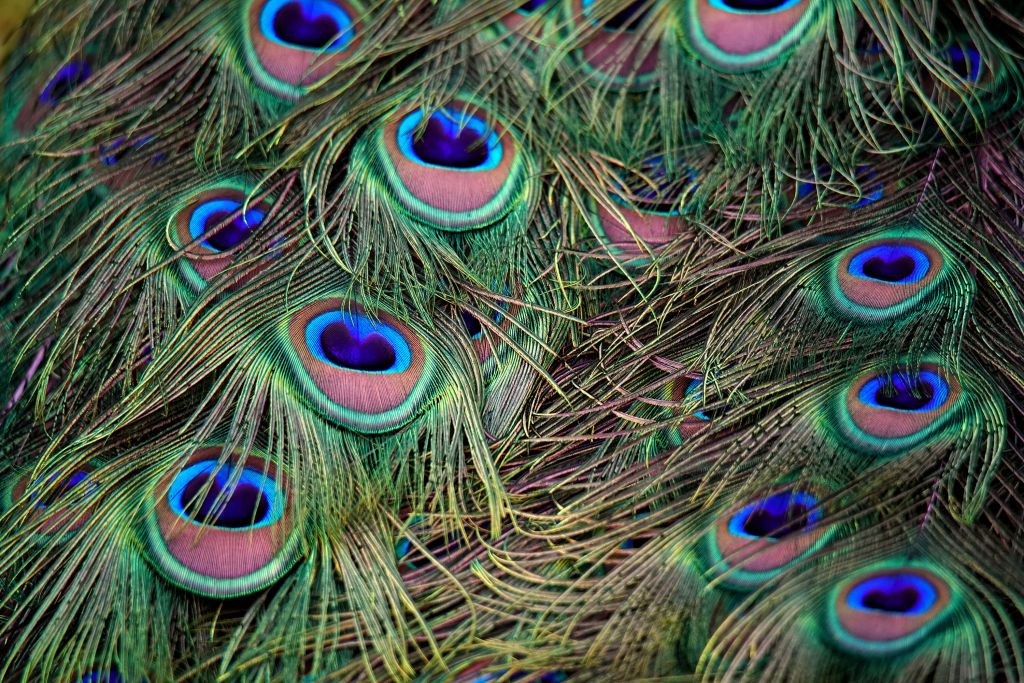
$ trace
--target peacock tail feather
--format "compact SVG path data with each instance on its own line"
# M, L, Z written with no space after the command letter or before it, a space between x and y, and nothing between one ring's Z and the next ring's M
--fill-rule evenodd
M1024 680L1024 177L1024 6L1015 0L530 0L39 0L0 7L0 342L0 649L0 680L72 683L395 681L442 683L617 681L1010 681Z

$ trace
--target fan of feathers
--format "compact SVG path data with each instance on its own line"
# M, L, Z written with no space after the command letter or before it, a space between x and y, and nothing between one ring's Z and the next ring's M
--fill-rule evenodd
M629 681L1022 681L1024 676L1024 5L1015 0L160 0L4 0L0 13L0 609L0 680L74 683L401 681L463 683Z

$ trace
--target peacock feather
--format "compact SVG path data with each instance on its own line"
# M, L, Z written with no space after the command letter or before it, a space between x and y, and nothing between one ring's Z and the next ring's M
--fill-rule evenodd
M6 0L0 8L0 342L0 643L0 680L72 683L395 681L442 683L617 681L1008 681L1024 680L1024 115L1024 6L1018 0L499 0Z

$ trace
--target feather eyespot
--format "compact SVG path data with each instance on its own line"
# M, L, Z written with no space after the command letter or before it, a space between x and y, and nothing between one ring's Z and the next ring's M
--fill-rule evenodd
M262 589L277 581L296 561L297 542L287 477L272 463L261 456L233 454L224 462L220 446L199 449L167 471L154 485L145 522L145 534L151 561L169 581L192 592L209 597L224 598L245 595Z
M291 375L299 390L314 407L331 420L357 432L378 433L398 429L414 418L432 394L434 366L433 355L416 330L388 313L375 313L372 318L358 305L340 298L328 298L306 305L288 318L280 336L290 363Z
M643 161L639 168L643 173L636 178L620 178L615 180L609 190L610 204L595 201L592 217L594 229L604 245L614 254L630 258L629 266L644 265L648 252L641 243L646 244L653 252L690 231L690 226L682 215L686 209L686 203L699 185L697 172L687 167L679 167L673 174L662 156Z
M125 160L129 155L133 155L139 150L144 150L146 154L152 152L150 162L155 165L163 161L166 157L164 153L158 150L154 150L150 146L156 138L149 134L136 140L127 141L123 138L119 138L111 142L100 145L99 152L99 158L102 165L109 167L115 166Z
M243 204L236 199L224 198L216 198L203 202L194 208L189 219L189 233L193 240L200 240L200 245L215 253L219 253L233 249L250 237L253 230L263 221L265 214L263 210L257 208L243 209Z
M692 378L684 391L684 399L688 400L699 401L703 401L703 380L699 378ZM693 412L693 417L704 422L710 422L712 418L710 417L708 412L699 410Z
M476 671L473 678L460 677L456 679L456 683L492 683L500 680L511 681L517 681L522 679L529 674L525 672L511 672L505 668L497 671L482 673ZM532 674L531 680L540 683L563 683L568 680L567 674L558 670Z
M96 167L102 179L100 188L109 191L123 190L138 182L140 175L146 172L145 168L159 166L166 158L166 153L154 143L156 139L154 135L145 135L133 140L127 140L122 137L100 145L97 156L98 160Z
M799 4L801 0L710 0L710 4L720 9L740 13L773 13L785 11Z
M750 590L769 580L825 544L833 534L833 528L823 523L825 514L820 491L809 487L781 487L769 495L734 508L719 518L706 537L709 562L714 573L720 577L723 585L739 590Z
M516 11L525 14L530 14L548 5L549 0L529 0L518 7Z
M938 363L923 362L917 365L899 367L883 372L873 370L862 373L852 382L842 396L839 418L841 432L853 446L878 454L891 454L906 451L919 445L947 425L962 403L962 389L957 379Z
M256 201L245 182L229 180L186 195L179 199L169 225L170 237L175 247L184 254L179 260L180 271L193 290L199 291L217 276L235 263L238 250L262 231L271 207L269 199ZM243 283L267 264L256 264L237 275L235 286Z
M50 540L62 540L83 526L91 519L93 512L88 500L99 490L92 474L96 468L88 464L83 464L68 472L33 478L31 471L14 480L4 492L4 510L20 505L29 505L32 509L30 519L38 536Z
M946 49L944 56L950 67L961 80L967 83L977 83L982 75L983 59L977 48L969 44L953 45Z
M950 277L952 262L941 246L934 240L912 230L898 230L862 241L839 252L830 263L823 289L827 294L820 302L823 311L834 316L857 319L867 322L898 322L931 298Z
M52 107L56 106L66 97L88 80L92 73L91 65L86 60L72 60L61 67L46 84L39 96L40 103Z
M685 30L691 46L701 58L716 68L727 71L742 71L763 68L780 60L811 31L820 12L821 0L685 0L684 11Z
M850 259L846 271L854 277L893 284L911 284L919 282L927 276L932 267L932 260L926 252L918 246L911 244L903 244L881 243L859 251Z
M32 92L24 101L13 122L14 131L24 134L31 133L56 107L90 78L93 72L92 64L86 58L74 58L65 62L42 83L38 83Z
M107 670L100 670L88 672L78 679L76 683L123 683L124 679L118 670L113 669Z
M939 50L929 62L923 65L924 69L920 77L921 89L930 101L942 96L950 98L952 106L958 106L971 91L986 90L997 92L1004 89L997 84L1002 69L999 62L986 63L981 51L972 43L964 39L950 44Z
M692 411L671 427L667 433L670 444L678 446L706 429L724 413L724 409L718 408L712 410L702 407ZM665 398L677 404L695 405L704 404L704 381L702 377L682 376L674 379L665 386Z
M572 30L582 34L583 40L576 54L581 67L599 81L633 89L647 88L656 81L660 44L656 37L646 35L642 29L649 16L652 2L643 0L631 3L612 15L599 14L597 10L598 4L595 0L570 0Z
M493 363L489 363L493 355L492 339L488 338L485 327L473 312L461 308L459 315L464 328L472 341L480 363L485 365L486 370L491 370ZM510 308L508 303L503 302L493 309L488 316L494 325L507 329L509 325L505 320Z
M891 655L908 650L921 642L950 616L956 602L956 594L950 583L937 573L923 566L888 564L870 567L839 583L832 591L827 612L828 629L836 644L848 652L863 655Z
M97 488L95 483L90 480L91 467L78 468L63 480L58 482L54 476L44 481L48 487L56 483L60 486L55 490L46 491L30 490L28 494L34 508L42 510L46 509L60 500L69 490L80 486L87 489L86 495L94 492ZM33 483L33 487L37 487L44 482L38 479Z
M323 323L324 327L319 336L318 344L314 341L311 345L316 355L340 368L371 373L382 373L394 370L400 352L403 366L409 368L409 346L399 337L394 337L391 342L383 335L375 331L368 331L360 328L373 328L350 316L346 320L342 315L342 319L321 323L314 321L308 329L312 330Z
M245 54L255 80L268 90L284 98L296 98L305 94L312 85L330 75L355 52L362 40L362 30L359 7L348 0L249 0L244 3Z
M460 313L460 317L467 332L473 340L480 339L483 335L483 328L479 320L472 314L465 310L461 310Z
M484 109L457 99L434 113L407 107L396 112L371 138L384 185L394 197L399 207L419 223L438 230L458 232L485 228L499 221L524 202L529 186L528 160L514 135Z

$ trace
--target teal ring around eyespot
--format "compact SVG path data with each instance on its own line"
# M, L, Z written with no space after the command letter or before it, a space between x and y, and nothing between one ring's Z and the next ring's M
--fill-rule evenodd
M775 12L793 8L803 1L808 1L809 7L791 28L773 45L751 53L737 54L724 51L709 40L702 29L698 20L697 0L684 0L683 18L688 39L697 49L701 56L715 66L726 71L747 71L764 69L773 66L786 53L799 43L803 34L808 31L820 18L820 10L821 0L789 0L783 7L775 9ZM740 11L722 6L721 1L707 0L715 9L745 16L755 16L764 12Z

